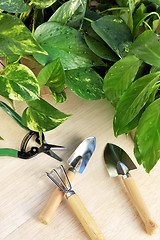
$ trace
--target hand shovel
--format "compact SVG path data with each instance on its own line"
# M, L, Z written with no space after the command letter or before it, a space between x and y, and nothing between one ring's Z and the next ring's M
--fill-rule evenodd
M151 235L156 232L157 232L158 228L157 224L152 221L151 216L147 207L139 191L138 190L136 185L134 181L129 172L131 170L136 168L135 164L132 161L125 151L119 147L113 144L108 143L105 148L104 153L104 158L109 174L111 177L115 177L119 175L123 175L122 179L128 192L133 204L137 210L141 218L144 223L146 230L146 232L150 235Z
M96 141L95 137L90 137L88 138L87 138L80 144L67 161L68 165L69 165L68 170L67 172L66 172L70 182L72 182L74 178L76 172L83 173L83 172L87 165L89 160L91 157L96 145ZM52 220L52 219L64 196L64 192L59 189L61 188L57 187L53 192L47 203L42 211L39 216L40 223L41 222L45 224L49 224ZM65 177L63 180L66 185L67 183ZM77 165L78 162L78 167Z

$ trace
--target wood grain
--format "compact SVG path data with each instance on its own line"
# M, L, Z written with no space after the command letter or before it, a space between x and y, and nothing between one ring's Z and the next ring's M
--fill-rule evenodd
M111 179L106 171L103 156L104 147L108 142L118 145L124 149L137 165L137 169L131 173L138 185L145 202L153 218L158 225L160 224L160 175L159 173L160 165L159 161L150 174L145 173L144 169L136 163L133 153L133 142L130 137L122 136L115 138L113 132L112 124L114 112L114 108L105 100L89 101L79 98L67 89L66 93L68 97L66 103L58 104L56 106L59 110L73 114L68 120L54 130L45 133L46 141L52 144L62 145L67 147L67 151L54 151L65 161L80 143L86 138L92 136L96 136L96 148L84 172L81 176L77 174L72 185L74 189L81 199L103 233L107 240L122 240L126 239L133 240L160 240L160 233L154 235L150 237L145 232L144 226L126 193L123 183L120 178ZM26 240L87 240L89 239L80 223L71 211L66 201L62 202L55 214L52 222L46 226L38 221L38 216L47 202L53 191L57 187L46 177L45 172L59 167L59 162L42 153L31 160L25 160L9 157L0 157L0 180L1 184L0 195L0 240L17 240L21 239ZM1 109L0 110L1 121L0 128L0 134L5 140L0 142L0 147L9 147L19 149L21 141L27 132L22 128ZM26 106L25 103L16 102L15 106L18 113L21 115ZM53 104L53 99L49 95L43 98ZM5 101L2 97L0 100Z

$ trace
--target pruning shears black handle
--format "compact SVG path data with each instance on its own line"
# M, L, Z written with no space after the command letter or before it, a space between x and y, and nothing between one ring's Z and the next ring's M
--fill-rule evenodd
M67 149L65 147L57 145L49 144L47 144L45 140L44 133L42 133L42 144L40 144L40 141L39 133L34 131L30 131L24 138L22 141L20 151L14 149L8 148L1 148L0 151L0 156L9 156L21 158L26 160L32 158L38 154L43 153L44 153L58 160L58 161L62 161L62 159L56 154L51 150L54 149L59 150L63 149ZM30 150L28 151L26 150L28 145L29 141L33 136L36 136L35 141L37 143L41 145L39 146L41 147L32 146Z

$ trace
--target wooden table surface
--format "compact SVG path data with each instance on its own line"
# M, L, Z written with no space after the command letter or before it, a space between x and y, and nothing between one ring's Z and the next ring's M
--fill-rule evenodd
M66 161L70 155L81 142L84 139L91 136L95 136L97 141L96 148L83 174L77 174L72 185L74 189L81 199L89 211L104 234L107 240L160 240L160 233L150 236L145 233L144 226L132 205L120 177L111 179L106 171L103 156L104 147L108 142L117 144L125 150L137 165L137 170L132 171L132 175L149 209L154 220L160 226L160 163L157 164L150 174L147 174L142 167L137 164L133 154L133 142L130 136L122 136L115 138L113 133L112 122L114 113L114 109L107 100L89 101L79 98L67 89L67 102L56 106L59 110L73 114L68 120L54 130L45 133L46 139L48 143L63 145L69 148L65 151L54 151ZM40 213L56 186L46 177L45 172L58 167L60 163L43 153L29 160L23 160L18 158L8 157L0 157L0 180L1 184L0 195L0 239L7 240L74 240L87 240L88 237L79 223L71 211L65 199L61 204L54 217L52 222L48 225L44 225L37 220ZM0 108L1 123L0 126L0 134L5 140L0 142L0 147L11 147L19 150L21 141L27 132L23 129ZM25 107L25 103L16 103L16 109L20 115ZM47 95L43 98L52 103L52 98Z

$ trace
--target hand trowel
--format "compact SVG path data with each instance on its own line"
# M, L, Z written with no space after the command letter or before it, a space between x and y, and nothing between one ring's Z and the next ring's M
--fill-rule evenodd
M119 175L122 175L122 179L130 197L133 204L137 210L141 218L144 223L146 230L146 232L150 235L151 235L156 232L157 232L158 228L157 224L152 221L151 216L147 207L135 183L129 172L130 170L135 169L137 169L135 165L127 154L123 149L116 145L109 143L108 143L105 148L104 153L104 158L107 168L108 172L111 177L115 177Z

